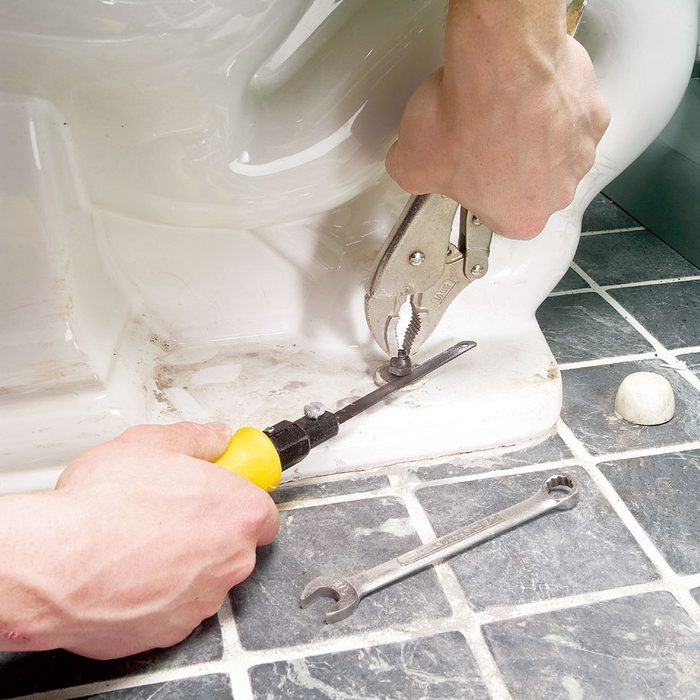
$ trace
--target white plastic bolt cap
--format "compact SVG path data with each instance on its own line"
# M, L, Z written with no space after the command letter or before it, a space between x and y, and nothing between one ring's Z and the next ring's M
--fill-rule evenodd
M618 416L631 423L641 425L658 425L668 422L675 415L675 401L673 389L669 381L664 377L658 374L650 372L636 372L625 377L618 390L615 401L615 411Z

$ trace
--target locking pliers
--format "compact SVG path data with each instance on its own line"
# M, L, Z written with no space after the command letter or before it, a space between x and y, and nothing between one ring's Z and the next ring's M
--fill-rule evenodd
M373 265L366 283L365 312L369 328L378 345L392 358L414 354L435 329L448 306L467 285L485 275L488 269L488 260L492 231L473 214L444 195L429 194L412 196L391 231ZM410 306L410 319L404 333L399 338L400 310L406 301ZM452 224L458 207L460 211L459 235L456 245L450 242Z

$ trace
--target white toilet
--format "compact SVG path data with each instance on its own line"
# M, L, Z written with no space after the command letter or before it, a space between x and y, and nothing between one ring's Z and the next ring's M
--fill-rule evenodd
M0 202L0 345L0 492L50 487L69 458L136 422L216 419L263 428L284 418L298 419L304 404L317 399L333 410L373 388L372 372L386 359L371 338L363 313L364 280L373 260L407 197L384 173L383 160L410 92L439 64L445 1L381 2L366 0L74 0L70 3L36 0L0 5ZM543 234L531 241L493 240L488 275L465 289L416 358L426 357L461 339L476 340L479 346L419 386L356 418L296 468L295 474L318 474L520 443L545 437L555 425L561 406L560 374L534 317L536 308L564 274L577 247L582 213L593 197L652 141L673 113L687 84L696 45L696 0L589 0L577 38L589 49L613 118L594 165L569 208L553 216Z

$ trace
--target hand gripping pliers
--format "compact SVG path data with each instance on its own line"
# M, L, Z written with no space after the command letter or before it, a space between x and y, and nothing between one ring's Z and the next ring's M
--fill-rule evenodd
M488 257L493 231L479 221L478 217L443 194L412 195L377 256L366 283L365 312L369 329L379 346L392 358L414 354L435 329L448 306L467 285L485 275L488 269ZM400 309L407 301L410 307L410 321L400 338ZM458 207L460 212L459 233L456 245L450 242L452 226Z

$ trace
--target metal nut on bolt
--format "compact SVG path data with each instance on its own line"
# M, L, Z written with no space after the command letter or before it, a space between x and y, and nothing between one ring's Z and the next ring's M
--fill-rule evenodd
M304 415L308 418L315 420L317 419L325 413L325 408L322 403L318 402L312 402L305 405L304 408Z

